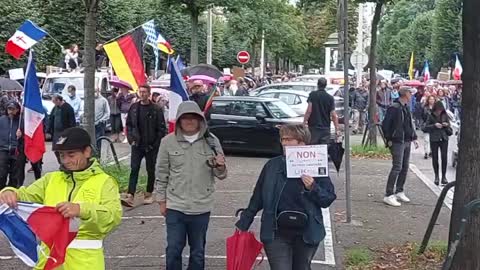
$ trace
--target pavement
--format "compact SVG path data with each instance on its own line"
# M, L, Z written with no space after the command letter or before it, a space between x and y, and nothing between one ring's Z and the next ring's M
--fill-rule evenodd
M411 161L418 169L422 177L414 173L409 173L406 188L407 195L412 199L412 203L406 204L399 208L388 207L382 203L387 175L391 165L391 161L373 160L352 160L352 200L354 225L344 223L345 215L345 187L343 170L339 174L331 170L330 174L335 185L338 198L330 208L324 210L324 221L327 231L327 237L318 250L314 258L312 269L318 270L331 269L346 269L343 265L343 257L346 250L355 246L375 247L387 244L402 244L406 241L420 242L436 201L436 194L425 182L429 180L430 175L428 163L420 152L413 152ZM138 207L124 213L122 224L105 240L105 248L107 269L165 269L165 223L159 212L158 205ZM235 209L246 207L261 169L269 157L250 155L251 156L236 155L227 157L229 176L226 180L217 182L215 195L216 203L212 215L207 240L207 269L225 269L225 239L234 233ZM5 240L0 239L0 269L29 269L14 256ZM444 206L432 237L433 240L446 240L449 221L449 209ZM54 155L50 152L45 155L44 171L50 171L58 168ZM128 164L129 145L116 144L117 154L124 159L123 164ZM258 235L261 221L257 218L251 228ZM269 269L268 262L264 261L257 269ZM184 264L187 264L188 246L185 250ZM111 159L107 150L103 156L107 161ZM33 181L33 175L29 173L29 181ZM358 136L354 136L352 141L358 140Z

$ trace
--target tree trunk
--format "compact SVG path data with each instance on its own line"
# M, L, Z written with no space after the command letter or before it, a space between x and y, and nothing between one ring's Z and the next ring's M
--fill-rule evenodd
M199 60L198 53L198 26L199 14L198 10L196 6L193 6L191 12L191 27L192 31L191 36L191 46L190 65L194 65L198 64Z
M468 269L475 270L480 270L480 258L479 254L480 246L480 214L478 210L473 212L471 217L467 219L465 234L459 241L454 243L456 239L455 234L459 232L464 206L473 200L480 198L480 122L480 78L478 75L480 72L480 18L477 11L480 10L480 2L477 0L463 0L463 35L464 69L462 78L463 82L462 113L462 119L459 150L459 160L456 172L456 181L451 220L450 231L449 250L456 246L456 251L451 269L454 270L464 270Z
M98 5L100 0L90 0L92 1L85 0L86 10L85 27L84 48L85 52L83 57L84 75L84 122L84 127L90 135L92 139L92 142L95 142L95 132L94 119L95 111L94 104L95 82L95 76L96 64L95 57L96 35L97 13Z
M383 5L383 1L381 2L377 2L373 19L372 24L371 34L370 55L369 54L370 62L370 75L369 73L370 79L369 106L368 110L369 118L369 126L367 144L375 146L377 145L377 116L376 95L377 91L376 76L376 55L377 35L378 23L379 23Z

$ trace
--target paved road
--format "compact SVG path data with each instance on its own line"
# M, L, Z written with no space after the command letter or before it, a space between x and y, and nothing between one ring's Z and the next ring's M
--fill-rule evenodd
M164 269L165 237L165 228L164 219L159 214L158 205L140 207L124 212L123 222L119 228L109 236L105 243L107 259L107 269ZM216 188L216 202L212 216L207 241L207 269L225 269L225 239L234 232L234 224L236 220L234 216L235 210L246 206L261 169L267 158L261 157L238 157L228 156L229 178L218 182ZM333 251L333 243L329 210L325 210L324 221L327 228L327 238L315 256L312 269L334 269L335 259ZM26 269L18 259L12 258L12 253L4 240L0 238L0 261L1 269ZM57 163L47 161L51 158L47 153L45 168L55 168ZM252 227L252 231L259 232L259 219L256 219ZM255 269L269 269L267 261ZM184 263L188 262L185 257Z

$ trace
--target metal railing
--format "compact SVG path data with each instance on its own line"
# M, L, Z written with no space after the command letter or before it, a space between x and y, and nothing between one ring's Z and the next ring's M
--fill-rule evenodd
M110 147L115 163L116 164L118 168L120 168L120 164L118 158L113 141L108 137L106 136L101 136L96 140L97 144L91 147L96 150L95 151L95 156L100 159L101 155L101 149L97 149L96 145L101 144L101 142L102 140L107 141Z
M425 234L421 245L419 249L418 254L422 254L426 251L425 250L428 245L434 226L438 218L441 209L448 191L453 187L454 187L456 182L455 181L448 183L442 190L440 195L438 199L433 213L429 223Z

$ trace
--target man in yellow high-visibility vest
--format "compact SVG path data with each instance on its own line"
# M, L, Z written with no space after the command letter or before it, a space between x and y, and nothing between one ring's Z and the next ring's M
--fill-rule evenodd
M121 223L122 211L118 186L116 180L105 173L96 159L92 158L91 140L87 132L83 128L74 127L64 131L53 146L54 151L58 151L62 165L60 170L47 174L29 186L17 189L9 187L2 190L0 194L0 205L5 203L11 207L17 207L17 200L37 203L49 206L54 206L66 218L78 217L80 221L80 228L74 241L69 245L63 266L56 270L101 270L105 269L105 264L103 246L103 239ZM35 269L42 269L46 261L46 254L42 254L38 264Z

